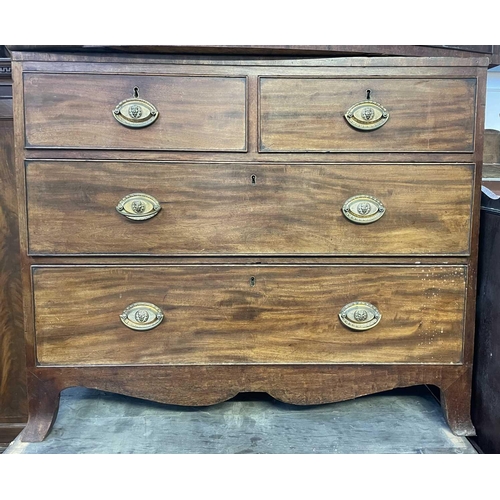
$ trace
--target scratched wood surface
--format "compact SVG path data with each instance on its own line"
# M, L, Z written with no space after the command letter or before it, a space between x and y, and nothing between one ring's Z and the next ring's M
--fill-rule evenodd
M126 75L64 75L26 74L24 78L25 98L25 121L26 145L31 147L89 148L186 150L211 151L223 150L244 151L246 147L246 80L241 77L201 77ZM139 87L139 97L150 102L158 109L159 117L153 125L139 129L130 129L117 122L113 116L113 111L120 102L133 96L133 87Z
M275 164L146 163L83 161L28 162L26 170L29 240L30 252L34 254L78 254L221 255L328 254L357 256L393 254L424 255L428 254L467 255L469 250L473 165L351 165L321 164L317 165ZM386 209L384 216L373 224L362 225L351 222L342 214L342 207L349 197L367 193L382 202ZM115 207L124 196L139 192L154 196L163 207L158 215L146 221L131 221L116 211Z
M452 431L465 436L475 433L470 420L470 391L478 225L478 177L481 171L486 59L342 58L317 61L238 59L127 55L109 56L16 53L14 64L19 188L22 198L21 217L26 316L35 319L37 300L50 315L27 323L30 406L30 422L23 435L26 442L45 438L57 409L60 389L80 385L171 403L200 405L217 403L242 391L265 391L283 401L301 404L336 401L392 388L427 383L441 387L443 410ZM207 253L189 257L148 254L125 255L77 254L54 256L28 256L28 230L24 184L27 158L46 163L67 163L72 157L87 165L100 158L103 163L145 162L224 163L298 167L302 164L335 163L405 165L415 172L421 163L450 168L448 179L440 183L443 192L459 170L471 172L470 188L474 188L470 247L465 254L384 255L310 254L247 256L242 254L211 256ZM23 70L27 78L59 73L61 82L86 74L106 80L113 76L123 82L133 74L155 79L182 72L198 79L209 78L236 81L246 77L246 149L187 150L196 133L182 137L184 150L156 150L146 141L132 138L122 147L106 149L92 136L85 146L56 146L59 140L78 141L67 128L58 129L44 145L25 148ZM307 134L292 143L300 148L294 152L279 149L279 142L264 152L265 95L259 92L259 77L285 82L287 76L304 82L303 90L311 82L388 82L392 79L419 82L415 87L414 114L415 138L404 127L411 127L392 107L398 133L379 150L381 143L360 132L355 133L368 147L350 151L314 149L308 152L300 147L309 146ZM377 337L341 336L339 327L335 331L335 350L330 342L314 342L315 335L327 335L321 325L334 325L340 299L328 300L329 295L360 300L358 282L379 293L368 298L379 308L383 299L389 305ZM146 291L165 309L166 319L157 329L137 337L122 325L110 327L124 307L120 301L146 300ZM233 274L195 273L195 266L148 266L189 260L193 263L221 262L212 268L232 268L222 262L252 262L259 266L233 266ZM231 352L232 343L247 331L254 335L240 359L223 364L216 360ZM445 130L440 112L429 106L421 91L426 85L432 100L452 116L453 130ZM452 107L445 91L437 100L434 83L445 81L458 93L456 106ZM54 268L35 271L35 304L32 300L30 265L54 264ZM315 270L310 261L320 259L346 265ZM321 98L326 106L315 114L320 119L332 109L320 91L310 99ZM219 220L223 226L238 208L233 204ZM415 274L429 268L430 281L425 285ZM248 286L249 271L260 272L255 287ZM189 350L165 348L188 339ZM439 333L434 339L417 340L423 331ZM71 110L51 118L75 121ZM165 360L165 353L186 360L184 365ZM306 350L291 350L288 341L305 344ZM216 359L188 361L203 352ZM111 339L115 351L98 351ZM35 357L41 339L43 366ZM346 125L341 109L332 119ZM297 97L291 100L290 116L296 114ZM170 338L168 329L170 315L176 329ZM461 275L459 282L448 274L453 268ZM432 134L418 133L425 125L434 129ZM371 172L357 183L363 185L374 176ZM446 229L429 241L448 237ZM311 356L303 363L296 361L304 352ZM452 206L441 215L448 217L457 207ZM80 112L92 125L97 119ZM259 292L259 283L267 283L265 293ZM417 187L411 181L407 196ZM459 196L465 201L465 190L458 189ZM341 359L362 358L349 364ZM385 98L378 100L392 112ZM405 262L404 273L395 264ZM281 121L285 113L280 111L275 117ZM414 151L415 140L423 150ZM468 114L476 102L476 114ZM92 206L93 198L81 198ZM93 240L94 227L86 236ZM298 217L300 205L291 212ZM297 263L286 269L285 261ZM50 366L62 359L63 366ZM60 318L67 328L58 328ZM83 266L92 263L91 273ZM477 89L477 101L470 97ZM97 135L100 125L91 128ZM53 89L46 84L46 95ZM210 144L218 148L217 138Z
M297 61L303 66L314 65L329 66L339 61L347 61L352 66L380 66L382 60L384 66L404 67L409 66L486 66L490 61L486 53L466 53L462 51L438 50L422 51L419 46L341 46L344 50L335 50L333 45L331 51L314 51L314 46L302 46L306 51L307 55L289 46L290 50L279 53L280 57L274 57L272 46L253 46L255 50L240 46L218 46L214 51L208 46L197 47L191 46L122 46L119 53L113 53L112 47L80 47L81 51L75 50L75 46L38 46L10 46L13 61L35 62L80 62L84 61L122 63L163 63L174 60L190 63L194 61L222 61L231 57L231 64L237 65L262 64L280 65L284 64L298 66ZM245 55L246 57L232 57L233 54ZM497 55L500 46L494 46ZM365 49L353 51L354 47Z
M268 152L349 151L364 150L372 152L381 151L472 151L474 139L476 92L476 79L437 79L393 78L389 79L361 78L347 80L322 78L260 78L260 150ZM347 123L344 115L351 106L367 98L366 90L371 89L371 99L385 107L389 113L389 120L381 128L369 132L356 130Z
M36 345L38 362L43 365L219 363L460 363L462 356L463 316L465 283L465 269L460 267L288 266L273 267L253 266L195 266L147 267L123 268L37 268L34 273ZM136 302L152 302L164 312L165 320L153 330L142 332L132 330L122 324L119 316L127 306ZM375 328L365 331L352 331L340 322L338 315L343 306L357 300L369 302L379 309L383 318ZM256 280L253 287L249 282L253 276Z

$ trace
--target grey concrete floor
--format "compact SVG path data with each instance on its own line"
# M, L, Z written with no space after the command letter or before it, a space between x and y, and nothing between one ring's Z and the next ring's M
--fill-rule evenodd
M63 391L58 417L50 434L43 443L22 443L18 438L6 449L5 454L233 454L245 453L266 454L413 454L424 453L471 454L476 452L467 439L453 435L444 420L440 406L425 386L396 390L338 403L306 407L283 404L264 394L243 394L232 400L209 407L180 407L161 404L84 388L73 388Z

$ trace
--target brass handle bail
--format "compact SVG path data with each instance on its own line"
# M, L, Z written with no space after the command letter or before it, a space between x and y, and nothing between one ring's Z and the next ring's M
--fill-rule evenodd
M151 330L160 324L164 317L162 310L154 304L146 302L138 302L129 305L120 316L122 323L132 330L143 331Z
M117 105L113 111L113 115L118 122L126 127L135 128L143 128L148 126L155 122L158 117L159 113L155 106L146 100L139 98L139 87L135 86L132 93L133 97L122 101Z
M117 212L131 220L137 221L150 219L158 214L161 209L161 205L154 197L143 193L133 193L126 196L117 204L116 208Z
M383 126L389 120L389 113L382 105L376 102L371 99L372 91L371 89L366 89L366 99L355 104L348 109L344 116L349 124L358 130L369 131L377 129Z
M376 326L380 321L382 316L378 309L373 305L367 302L355 301L357 302L352 302L344 306L339 313L339 318L344 325L353 330L362 331L368 330Z
M370 195L363 194L361 195L357 195L350 198L343 204L342 211L343 215L350 221L360 224L369 224L377 221L386 213L386 209L381 201Z

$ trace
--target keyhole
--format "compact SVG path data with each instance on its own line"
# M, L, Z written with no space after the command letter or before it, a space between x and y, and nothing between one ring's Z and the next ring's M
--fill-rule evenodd
M254 175L251 175L251 182L254 186L256 183L256 175L252 174Z
M134 98L138 98L139 96L139 89L136 85L133 90L133 94Z
M250 286L253 287L254 287L256 282L256 279L253 275L250 279Z
M368 89L366 91L366 99L369 100L371 99L371 91L372 90Z

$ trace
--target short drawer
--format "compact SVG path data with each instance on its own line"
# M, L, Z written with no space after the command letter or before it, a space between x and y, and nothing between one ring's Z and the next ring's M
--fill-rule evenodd
M40 365L189 364L303 363L461 363L466 269L462 266L421 267L393 266L292 266L194 265L189 266L71 267L38 267L33 269L37 360Z
M467 255L469 250L473 165L295 165L251 164L127 163L87 161L28 162L26 168L28 212L29 252L33 255L79 254L186 255ZM156 214L153 209L151 198L158 202ZM141 220L150 213L150 218Z
M265 152L399 152L472 152L474 148L474 137L476 94L476 78L390 78L297 78L261 77L259 90L260 110L260 151ZM353 127L345 117L351 109L353 113L353 120L360 128ZM374 102L381 106L371 106ZM385 111L387 120L382 116Z
M24 92L26 148L70 148L207 151L246 151L246 77L162 76L130 75L51 74L25 73L24 78ZM147 101L153 108L142 102Z

